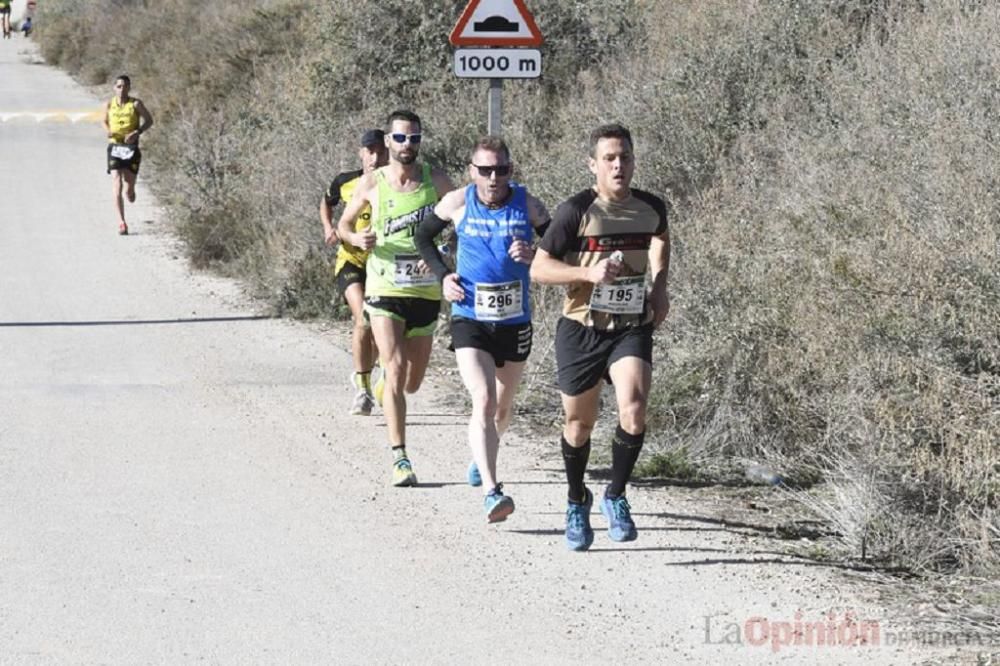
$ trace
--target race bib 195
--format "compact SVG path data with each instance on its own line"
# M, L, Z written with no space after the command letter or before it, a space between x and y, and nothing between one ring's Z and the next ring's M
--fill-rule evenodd
M611 284L598 284L594 286L590 302L591 310L616 314L639 314L643 312L645 295L645 276L640 275L618 278Z

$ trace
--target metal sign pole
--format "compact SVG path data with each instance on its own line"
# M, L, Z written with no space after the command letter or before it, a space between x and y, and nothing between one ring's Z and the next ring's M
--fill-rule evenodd
M502 91L503 83L503 79L499 78L491 78L490 82L488 98L488 134L495 136L501 136Z
M489 78L488 109L488 134L501 136L502 89L505 78L538 78L541 74L541 51L537 49L543 43L543 38L531 14L524 5L524 0L469 0L458 21L448 37L453 46L481 48L463 48L455 51L452 69L456 76L463 78ZM505 47L535 47L525 49Z

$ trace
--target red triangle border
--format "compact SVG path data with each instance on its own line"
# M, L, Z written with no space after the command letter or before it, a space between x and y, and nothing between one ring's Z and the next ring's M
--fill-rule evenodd
M524 0L513 0L514 4L531 35L526 37L461 37L462 33L467 26L475 10L482 0L470 0L452 31L449 38L451 44L457 46L528 46L537 47L541 45L543 41L541 33L537 26L531 13L524 4Z

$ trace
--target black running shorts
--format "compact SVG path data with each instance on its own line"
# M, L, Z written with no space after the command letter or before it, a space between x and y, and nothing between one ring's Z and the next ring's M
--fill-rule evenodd
M366 277L366 271L347 260L336 275L337 287L342 295L346 294L347 289L351 284L360 283L364 288Z
M407 337L419 337L433 334L441 307L440 301L413 297L391 297L365 296L365 316L369 321L372 317L381 316L404 322L404 329Z
M108 144L107 151L107 174L115 170L122 170L127 169L136 174L138 173L141 161L141 152L137 146L125 146L118 144ZM123 158L113 155L113 151L116 152L123 148L128 148L133 150L131 157L127 158Z
M525 362L529 355L532 345L533 330L530 322L512 325L484 322L462 317L454 317L451 322L452 349L473 348L485 351L492 354L496 367L503 367L507 361L514 362Z
M651 364L652 352L653 325L649 324L617 331L599 331L562 316L558 321L556 335L556 356L558 381L561 392L569 396L580 395L597 385L602 378L610 383L609 368L618 360L627 357L637 357Z

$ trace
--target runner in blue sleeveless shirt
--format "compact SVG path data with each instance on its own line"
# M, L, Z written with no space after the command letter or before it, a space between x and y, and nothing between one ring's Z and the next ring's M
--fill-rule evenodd
M527 208L527 190L521 185L510 182L508 203L500 208L492 208L479 200L474 183L464 188L464 213L455 225L459 248L457 278L463 293L463 299L452 304L452 317L510 325L531 323L530 304L528 295L530 265L516 261L509 254L511 243L519 240L530 244L534 235Z
M498 137L483 137L473 147L469 169L471 185L446 194L417 230L415 241L427 266L442 280L443 296L452 303L452 343L460 373L473 402L468 439L474 460L469 470L469 484L484 486L484 509L489 523L502 521L515 510L513 500L502 493L502 485L497 481L496 464L499 440L511 421L513 400L531 348L532 331L529 292L529 271L534 252L532 245L533 235L542 236L550 220L546 208L521 185L510 181L512 166L508 146ZM456 272L451 272L442 259L434 240L450 222L454 222L458 243Z

